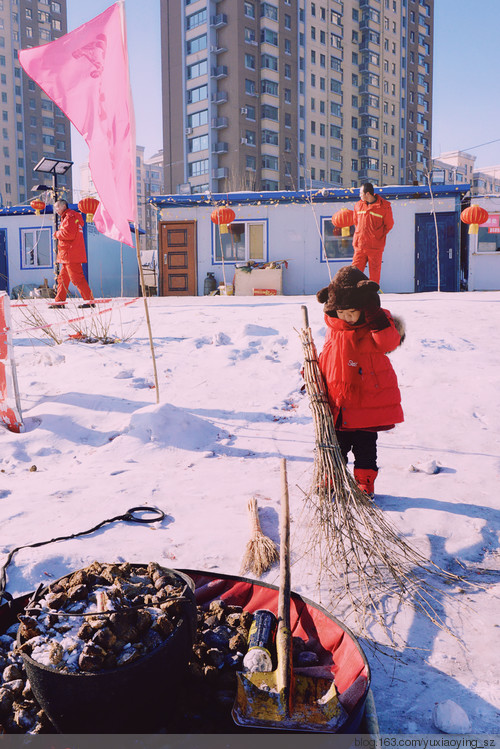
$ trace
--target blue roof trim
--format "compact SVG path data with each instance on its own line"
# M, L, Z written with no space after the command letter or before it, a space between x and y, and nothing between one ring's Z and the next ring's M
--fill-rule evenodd
M0 208L0 217L4 216L27 215L35 215L35 210L28 206L22 205L20 206L16 206ZM45 208L41 212L41 214L53 214L53 204L47 204ZM133 223L129 221L129 225L131 233L135 233L135 227ZM69 204L69 208L77 211L79 210L77 204ZM146 234L146 230L139 228L139 234L141 235Z
M323 203L355 201L359 200L359 187L341 189L325 188L317 190L263 192L200 193L185 195L170 195L149 197L148 202L159 208L201 206L215 206L219 204L232 205L250 205L300 203ZM432 197L428 186L421 185L417 186L404 185L402 186L388 186L380 188L375 187L375 193L380 195L390 200L407 199L422 199ZM432 185L432 195L441 197L464 196L470 189L470 184L458 185Z

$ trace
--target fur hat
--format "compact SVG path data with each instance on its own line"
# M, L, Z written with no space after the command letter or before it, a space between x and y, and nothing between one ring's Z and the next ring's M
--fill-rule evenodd
M338 271L329 285L316 293L319 302L324 304L324 313L329 315L338 310L352 309L363 310L380 308L380 299L378 294L379 286L375 281L369 280L365 274L353 265L343 267Z

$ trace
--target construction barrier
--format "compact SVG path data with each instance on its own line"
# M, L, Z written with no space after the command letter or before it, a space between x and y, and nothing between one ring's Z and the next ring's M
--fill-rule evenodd
M10 301L6 292L0 292L0 423L4 424L10 431L19 433L25 430L22 420L12 340L10 314Z

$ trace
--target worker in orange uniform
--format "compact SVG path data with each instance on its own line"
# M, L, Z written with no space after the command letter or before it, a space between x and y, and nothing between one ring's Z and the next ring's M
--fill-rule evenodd
M61 219L60 228L53 235L58 241L57 262L61 265L57 280L57 292L54 305L49 305L53 308L64 307L70 282L78 289L84 301L80 308L95 307L92 292L83 273L82 264L87 261L83 230L83 220L79 212L69 209L67 201L59 198L54 205L54 209Z
M394 225L392 210L390 203L379 195L375 196L373 184L366 182L360 186L360 200L354 205L354 217L355 231L353 237L353 244L354 252L352 264L363 272L368 262L369 268L369 279L379 283L381 271L382 257L385 246L387 235Z

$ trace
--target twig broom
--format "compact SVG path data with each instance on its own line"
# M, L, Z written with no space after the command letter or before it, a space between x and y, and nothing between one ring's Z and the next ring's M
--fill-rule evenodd
M361 634L368 636L370 623L377 622L393 643L395 638L393 628L385 615L384 607L387 598L395 599L399 605L410 604L442 629L450 632L438 611L441 599L450 594L437 587L438 578L448 584L465 583L463 579L442 569L403 540L366 493L359 488L346 466L336 437L335 426L308 321L307 308L303 305L303 328L299 333L304 353L304 380L313 416L316 442L312 488L307 496L307 503L312 512L311 527L307 552L311 551L319 561L318 585L328 577L331 583L332 600L336 605L347 604L351 610Z
M241 575L252 571L258 578L273 565L273 563L279 560L279 554L275 543L268 537L264 535L259 521L257 500L253 496L248 502L248 509L250 517L252 532L251 538L247 544L241 567Z

